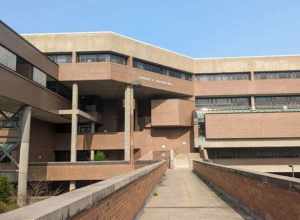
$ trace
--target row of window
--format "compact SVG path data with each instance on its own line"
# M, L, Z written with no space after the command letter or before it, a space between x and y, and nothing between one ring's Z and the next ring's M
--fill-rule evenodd
M249 80L250 78L250 73L219 73L217 74L198 74L194 75L194 79L196 80L203 81L213 81L230 80Z
M76 59L78 63L99 62L111 62L126 65L127 63L127 57L123 55L113 53L105 52L79 52ZM134 59L133 63L134 67L157 73L187 80L192 80L193 74L177 70L171 68L148 62L137 59ZM235 80L250 80L250 72L226 72L228 73L194 74L194 80L201 81L212 81ZM264 79L291 79L300 78L300 71L272 71L268 72L254 72L254 78L259 80ZM59 64L62 63L72 63L72 53L56 53L47 55L53 61Z
M291 109L300 108L300 96L270 96L268 97L255 97L255 102L256 108L263 109L281 109L286 107L287 108Z
M133 65L136 69L137 68L169 76L187 80L192 80L192 74L159 65L146 62L138 59L134 59L133 61ZM77 62L81 63L98 62L109 62L121 64L126 65L127 63L127 57L122 55L111 53L100 53L96 52L98 53L77 53ZM68 53L64 54L48 54L48 57L53 61L59 64L62 63L71 63L72 61L72 55L71 53L67 54Z
M47 88L52 91L64 97L69 99L71 96L71 91L64 86L55 79L42 71L21 57L13 53L7 49L0 45L0 64L1 64L7 67L21 75L29 79L34 81L42 86Z
M257 79L289 79L300 78L300 71L278 71L274 72L255 72L254 76L256 80Z
M209 158L213 159L230 158L292 158L299 157L300 155L300 149L298 148L285 147L283 148L273 148L270 147L266 148L229 148L223 149L219 148L213 149L208 149L208 154Z
M127 57L120 55L109 53L78 53L77 56L77 62L81 63L96 62L109 62L121 64L126 65L127 63Z
M201 108L213 109L220 110L220 109L225 110L244 109L249 109L250 107L250 98L248 97L220 97L206 98L202 98L198 97L197 99L196 97L196 107Z
M81 63L98 62L109 62L121 64L126 65L127 63L127 57L125 56L112 53L102 53L95 52L97 53L90 52L88 53L77 53L77 62ZM64 63L71 63L72 61L72 54L70 53L60 53L58 54L48 54L49 59L59 64Z
M203 98L198 97L196 100L196 108L204 108L214 110L238 110L249 109L251 106L250 101L250 97L215 97ZM291 109L296 109L300 108L300 96L259 96L255 98L255 109L282 109L286 108Z
M212 81L233 80L249 80L250 78L250 72L242 72L238 73L224 73L200 74L196 74L194 75L194 79L200 81ZM300 78L300 71L271 71L267 72L254 72L254 78L258 80L269 79L293 79Z
M137 59L133 59L133 67L161 74L169 76L186 80L192 80L192 74L190 73L177 70L167 67L155 64L150 63L142 60Z

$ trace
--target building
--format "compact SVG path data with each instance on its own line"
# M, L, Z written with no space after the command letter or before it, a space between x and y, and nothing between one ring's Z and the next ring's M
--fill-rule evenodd
M300 166L300 56L280 56L196 59L114 33L106 32L31 34L19 35L1 21L0 26L0 94L1 124L0 137L2 149L1 160L2 173L16 170L15 165L19 166L19 170L29 181L60 182L70 182L71 189L78 185L104 179L133 169L133 157L136 163L151 160L167 159L174 166L188 166L190 159L200 156L222 164L253 169L265 172L284 173L291 172L291 164L297 170ZM91 162L100 149L109 162L98 163Z

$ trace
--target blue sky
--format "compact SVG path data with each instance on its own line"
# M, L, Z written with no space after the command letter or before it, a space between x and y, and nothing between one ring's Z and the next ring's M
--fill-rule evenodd
M252 56L267 55L300 54L300 0L188 0L184 1L174 0L88 0L81 1L71 0L54 0L48 1L44 0L11 0L1 2L0 18L19 33L54 32L110 31L116 32L178 52L194 57Z

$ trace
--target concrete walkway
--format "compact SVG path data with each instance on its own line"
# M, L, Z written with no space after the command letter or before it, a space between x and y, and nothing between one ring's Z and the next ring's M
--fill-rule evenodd
M161 183L157 186L148 200L144 208L137 217L137 220L201 220L199 219L208 220L220 220L218 219L235 220L245 219L220 198L203 182L189 169L176 169L174 170L168 170Z

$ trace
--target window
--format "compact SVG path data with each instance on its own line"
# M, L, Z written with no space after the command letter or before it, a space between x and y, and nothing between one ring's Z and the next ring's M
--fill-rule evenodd
M17 57L16 72L21 75L31 80L33 79L33 65L22 58L18 56Z
M27 61L21 57L16 55L0 45L0 62L1 64L6 66L13 70L17 73L28 79L36 82L54 92L68 99L72 98L71 97L71 91L52 77L48 75L44 72Z
M204 74L197 74L194 76L195 80L204 81L213 81L230 80L249 80L250 78L250 73L248 72L244 72L242 73L222 73Z
M208 149L208 154L209 158L213 159L226 158L296 158L300 156L300 149L298 148L285 147L283 148L279 147L277 148L271 147L267 147L269 148L233 148L221 149L223 148Z
M58 64L63 63L71 63L72 61L72 55L71 53L67 54L60 53L58 54L49 54L47 55L49 59L50 59L54 62Z
M17 59L16 55L0 45L0 64L1 64L15 71L16 71L16 61L17 63L16 59Z
M45 87L46 87L47 75L43 72L37 68L35 67L33 67L33 81L34 81Z
M47 76L47 78L46 87L50 90L68 99L71 99L72 93L71 95L71 90L62 84L52 77L51 76Z
M158 73L160 74L169 76L182 79L191 81L192 79L192 74L187 72L182 71L167 67L156 64L154 64L144 61L134 58L133 61L133 67L140 69L141 69L152 72Z
M264 79L291 79L300 78L300 71L277 71L275 72L256 72L254 73L255 79L263 80Z
M127 58L126 56L110 53L78 53L77 57L77 61L81 63L96 62L109 62L121 64L126 65L127 63Z
M255 97L255 104L257 109L283 109L285 105L286 107L291 109L300 108L300 96L265 96L261 97Z
M250 107L250 98L248 97L217 97L203 98L197 97L196 100L196 107L199 108L206 108L210 110L230 110L237 109L235 110L242 109L249 109Z

